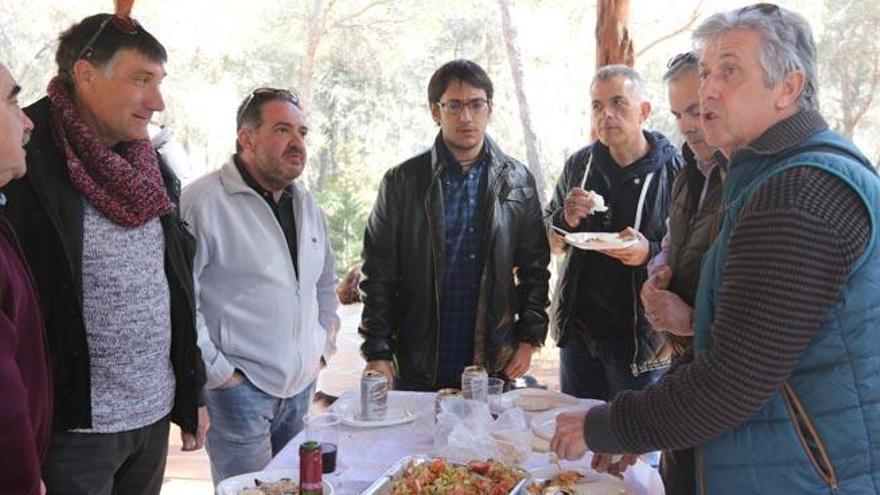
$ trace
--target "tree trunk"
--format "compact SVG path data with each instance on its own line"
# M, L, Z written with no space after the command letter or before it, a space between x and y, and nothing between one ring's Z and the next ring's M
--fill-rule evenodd
M312 9L309 14L308 23L307 44L299 76L298 86L297 90L300 97L300 103L303 114L309 114L311 94L311 83L313 78L316 62L317 51L323 35L324 15L324 4L323 0L314 0Z
M628 27L630 0L598 0L597 7L596 46L596 68L614 64L624 64L633 68L635 62L635 55L632 40L629 35Z
M501 9L503 33L517 98L527 154L527 163L535 179L540 201L544 204L545 196L546 178L541 161L540 144L531 119L530 108L525 88L524 77L524 71L517 39L517 32L511 18L511 10L514 0L498 0Z

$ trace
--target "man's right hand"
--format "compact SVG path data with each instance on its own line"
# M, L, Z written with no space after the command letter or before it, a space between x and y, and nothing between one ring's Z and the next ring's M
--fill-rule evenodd
M370 370L379 371L387 377L389 390L393 389L394 383L393 370L391 361L384 360L368 361L366 365L366 370Z
M571 189L564 201L564 205L563 218L569 229L574 229L580 224L581 220L591 214L596 205L592 193L578 187Z
M240 383L245 379L244 375L240 371L236 369L233 373L223 384L218 387L220 389L226 389L231 388Z

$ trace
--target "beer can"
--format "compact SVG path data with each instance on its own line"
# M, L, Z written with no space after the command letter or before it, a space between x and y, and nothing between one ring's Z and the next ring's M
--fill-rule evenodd
M459 398L461 397L461 393L459 389L449 388L440 389L436 394L435 399L435 414L434 419L436 423L438 417L442 410L442 405L443 401L451 399Z
M323 495L322 468L322 454L319 442L315 441L306 441L300 445L299 453L300 495Z
M474 365L466 367L462 373L461 384L461 388L462 396L466 399L488 402L488 376L487 372L483 367Z
M360 419L368 421L381 420L385 418L387 412L388 380L384 374L375 370L366 370L362 376L361 383L361 414Z

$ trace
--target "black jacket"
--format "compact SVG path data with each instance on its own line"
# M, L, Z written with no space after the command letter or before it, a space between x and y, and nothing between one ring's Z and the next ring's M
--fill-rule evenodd
M398 372L398 383L401 388L428 390L436 387L439 308L444 266L444 213L440 175L446 163L438 148L441 139L439 134L433 148L387 171L365 231L361 288L364 306L359 332L364 338L362 352L367 360L395 360ZM484 263L481 279L475 329L475 363L483 365L491 372L501 372L520 342L542 345L547 331L549 249L543 231L540 204L533 177L524 165L503 154L487 136L484 149L488 156L488 181L484 206L485 224L483 245Z
M673 183L684 161L678 151L662 134L645 131L650 148L648 154L622 171L614 170L618 175L625 174L625 179L621 183L630 186L644 180L648 173L654 173L646 194L640 230L650 243L650 260L660 249L660 243L666 231L666 221ZM612 287L625 292L633 308L620 318L629 320L627 336L622 336L633 343L633 358L631 368L634 375L668 366L668 356L664 354L664 338L659 332L654 331L644 315L639 293L647 277L647 268L643 266L628 269L628 278L621 280L595 280L585 284L599 291ZM590 263L619 263L599 253L569 247L559 268L559 277L551 311L551 331L560 348L572 337L583 337L584 328L577 328L573 323L575 311L584 296L578 293L578 288L583 287L581 278ZM617 167L612 162L608 148L598 141L573 154L567 161L557 184L553 198L545 209L545 221L550 225L569 230L562 217L565 197L573 187L579 187L591 152L595 154L585 189L597 192L608 200L614 196L611 190L612 180L622 180L612 178L608 167ZM599 220L600 215L590 215L574 231L609 231Z
M82 280L83 212L82 197L70 181L64 156L52 140L50 123L51 113L47 97L24 109L36 126L27 148L28 175L12 182L3 189L9 199L7 213L17 232L21 245L33 272L44 311L54 379L54 430L91 428L90 361L82 309ZM180 184L173 172L161 161L160 167L167 191L175 205L174 211L161 218L165 242L165 269L171 297L171 360L176 380L175 401L170 418L188 433L196 430L200 392L205 380L204 367L196 342L192 268L195 242L179 215Z

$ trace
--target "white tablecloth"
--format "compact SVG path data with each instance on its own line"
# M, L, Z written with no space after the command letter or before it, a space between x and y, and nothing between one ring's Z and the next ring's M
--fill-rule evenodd
M381 428L358 428L347 426L339 426L338 453L338 469L336 474L324 476L334 486L337 495L359 494L398 460L407 456L421 454L432 454L434 419L434 393L394 392L389 399L397 403L405 403L408 409L418 412L418 418L411 423ZM628 470L624 479L631 495L664 495L664 490L658 472L640 461ZM265 469L298 469L298 449L304 438L305 433L301 431L270 463ZM533 453L522 465L528 470L551 465L547 453ZM358 391L345 393L333 407L348 409L353 401L358 401ZM589 469L590 453L577 462L563 462L563 466L569 466Z

